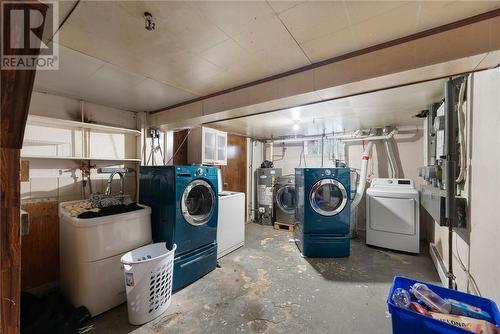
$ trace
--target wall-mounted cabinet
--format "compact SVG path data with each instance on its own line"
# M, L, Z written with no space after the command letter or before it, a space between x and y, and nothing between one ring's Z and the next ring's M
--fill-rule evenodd
M227 133L213 129L204 127L191 129L188 139L188 163L191 164L220 165L227 165Z

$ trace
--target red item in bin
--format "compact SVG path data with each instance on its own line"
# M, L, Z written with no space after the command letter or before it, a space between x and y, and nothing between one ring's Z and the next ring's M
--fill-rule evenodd
M409 308L413 311L423 315L429 315L429 311L423 306L420 304L416 302L411 302Z

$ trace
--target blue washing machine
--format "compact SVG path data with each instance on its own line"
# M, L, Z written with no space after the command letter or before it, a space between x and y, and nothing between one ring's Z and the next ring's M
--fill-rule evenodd
M217 245L216 241L218 210L218 183L217 168L213 167L189 166L140 166L140 179L139 202L152 207L152 232L154 242L166 242L169 249L173 244L177 245L174 262L173 281L173 290L177 290L193 282L214 269L217 263Z
M350 222L350 168L296 168L295 173L295 184L297 197L295 237L296 243L303 256L312 257L348 257L350 252L350 240L349 236Z

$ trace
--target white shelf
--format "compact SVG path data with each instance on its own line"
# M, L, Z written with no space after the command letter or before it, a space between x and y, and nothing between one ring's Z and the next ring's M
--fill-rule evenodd
M63 142L53 141L41 140L37 140L27 139L23 141L23 146L55 146L67 144L69 143Z
M141 159L126 158L122 159L108 158L101 158L85 157L63 156L49 156L29 155L24 155L20 157L23 159L46 159L67 160L74 160L95 161L107 161L128 162L141 162Z
M133 129L122 128L91 123L79 122L77 121L65 120L47 117L33 115L29 115L28 118L27 123L31 125L37 125L51 127L78 128L84 128L96 130L103 132L110 133L115 133L128 134L137 136L141 135L141 131Z

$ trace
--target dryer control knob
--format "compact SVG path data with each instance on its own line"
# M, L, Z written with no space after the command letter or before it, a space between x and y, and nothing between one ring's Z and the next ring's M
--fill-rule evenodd
M203 174L203 169L202 168L198 168L196 171L196 175L200 176L201 175Z

